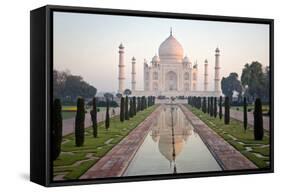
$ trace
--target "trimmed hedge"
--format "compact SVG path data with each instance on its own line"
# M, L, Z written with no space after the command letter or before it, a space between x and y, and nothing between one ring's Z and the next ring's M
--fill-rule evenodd
M96 102L96 98L94 97L92 101L92 109L90 113L92 122L93 133L93 137L95 137L95 139L98 135L98 131L97 118L97 109Z
M108 131L108 129L110 126L110 121L109 108L109 102L107 99L106 113L105 123L105 127Z
M219 101L219 118L222 119L222 96L220 96Z
M58 157L61 151L62 133L62 117L61 108L62 110L60 99L55 99L53 103L53 114L52 131L52 160L56 160Z
M125 120L129 120L129 105L128 96L126 96L125 99Z
M120 106L120 116L119 114L120 118L120 121L123 122L125 118L125 106L124 97L121 97Z
M75 138L76 146L83 146L84 142L84 134L85 128L84 126L85 116L84 99L82 98L78 98L77 101L77 110L75 120Z
M224 108L225 108L224 117L224 122L225 124L229 124L230 122L230 104L229 97L225 97Z
M254 117L254 134L255 140L262 140L263 138L264 133L263 126L262 108L262 104L260 99L258 97L255 102Z
M248 125L247 110L247 101L245 96L244 98L244 100L243 105L244 103L243 108L243 120L244 130L246 131Z

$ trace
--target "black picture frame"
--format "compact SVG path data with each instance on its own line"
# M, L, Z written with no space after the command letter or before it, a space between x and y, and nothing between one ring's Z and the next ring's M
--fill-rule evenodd
M30 180L44 186L59 186L70 185L93 184L102 183L123 182L170 179L187 178L231 175L265 173L274 173L274 20L272 19L237 17L210 15L205 15L178 13L158 12L112 9L67 6L47 5L46 6L30 11L30 68L31 72L30 109ZM50 128L52 120L52 110L51 106L52 98L53 42L53 38L52 34L53 28L53 11L65 12L90 13L109 15L136 16L143 17L186 19L196 20L247 23L268 24L270 28L270 110L270 168L266 169L231 171L208 172L188 173L174 175L136 176L87 180L52 181L52 162L50 159L50 151L51 135Z

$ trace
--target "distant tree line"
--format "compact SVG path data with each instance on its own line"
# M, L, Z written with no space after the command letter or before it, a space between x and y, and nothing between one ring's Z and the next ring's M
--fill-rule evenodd
M235 91L238 95L238 100L236 101L239 105L243 105L243 97L246 97L247 101L252 103L257 99L255 98L259 98L264 102L268 102L269 100L270 74L269 67L267 67L263 68L261 63L255 61L250 64L245 64L242 73L240 81L237 73L230 73L228 77L223 77L221 81L221 87L222 91L225 96L229 97L231 105L235 104L232 99Z
M53 97L56 98L60 98L61 102L65 105L69 103L70 104L71 104L75 103L78 97L88 98L92 98L96 95L97 91L97 89L96 88L85 81L84 81L82 77L78 75L73 75L68 71L61 71L53 70Z

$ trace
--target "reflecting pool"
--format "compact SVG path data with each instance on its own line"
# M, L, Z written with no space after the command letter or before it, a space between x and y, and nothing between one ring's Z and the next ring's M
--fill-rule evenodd
M124 174L124 176L147 175L181 173L195 172L212 171L219 171L221 168L201 139L199 135L195 132L191 124L186 118L180 108L176 105L163 105L159 115L152 124L151 130L140 147Z

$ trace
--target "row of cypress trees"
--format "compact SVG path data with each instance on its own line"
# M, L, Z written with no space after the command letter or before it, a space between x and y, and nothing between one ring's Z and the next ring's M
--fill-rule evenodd
M62 118L62 108L61 103L59 99L54 99L53 105L52 138L52 159L55 160L59 155L61 150L62 134L62 127L63 123ZM83 146L84 142L85 124L85 102L83 98L78 98L77 101L77 109L75 119L75 143L76 147ZM94 97L92 101L92 109L90 112L92 123L93 133L93 137L98 137L98 132L97 113L96 98ZM108 129L110 125L109 105L109 101L107 100L106 112L105 125L106 129Z
M128 120L133 117L137 114L137 112L141 111L155 104L155 97L153 96L144 97L146 96L139 97L135 97L135 96L129 98L128 96L124 97L121 97L120 106L120 121L123 122L124 120Z
M86 114L85 107L85 102L83 98L78 98L77 101L77 109L75 119L75 143L77 147L82 146L83 146L84 142L85 124L85 112ZM92 123L93 135L94 138L98 137L98 131L97 112L97 99L94 97L92 101L92 110L90 111L91 119ZM105 123L105 127L107 131L110 126L109 101L109 99L108 98L106 101L106 108Z
M190 97L189 99L189 103L190 105L199 109L201 108L202 112L209 114L211 117L215 117L215 119L218 115L221 120L223 115L222 112L222 107L223 105L222 100L222 96L219 97L219 102L216 100L218 100L217 97L203 97L203 102L201 97ZM224 122L225 124L229 124L230 122L230 107L229 98L227 97L225 97L224 106L225 110L224 117ZM201 107L201 103L202 101L202 105ZM218 109L219 106L219 111Z
M202 112L207 113L212 117L216 117L215 118L219 115L219 118L222 119L222 96L219 97L219 103L218 100L216 97L203 97L203 98L193 96L195 97L188 97L188 104L192 105L191 106L202 110ZM226 111L224 117L225 124L229 124L230 118L229 114L229 110L230 106L229 105L229 100L226 96L224 106ZM219 111L218 109L219 106Z
M203 97L203 99L200 97L188 97L188 104L189 104L193 107L200 109L201 108L202 112L207 113L212 117L217 117L217 111L219 115L219 118L222 119L223 113L222 115L222 110L223 102L222 95L219 98L219 102L217 105L217 98L215 97ZM262 103L261 101L258 97L255 101L254 114L254 136L255 140L262 140L264 134L263 127L262 107ZM230 124L230 102L229 97L225 97L224 102L224 122L226 125ZM248 117L247 104L247 100L248 99L244 98L243 109L243 125L245 132L248 126ZM217 108L217 107L219 107L219 113ZM202 102L202 106L201 107L201 102Z
M207 113L211 115L209 116L213 116L216 118L218 114L218 110L217 99L216 97L197 97L193 96L195 97L188 97L188 104L189 104L193 107L198 108L196 109L200 109L205 113ZM222 103L222 97L220 97L219 104L220 108L219 109L219 114L220 120L222 117L222 112L221 107L222 109L221 101Z
M127 120L131 117L135 116L137 112L146 109L146 108L155 104L155 97L151 96L147 97L137 97L139 98L133 97L130 98L126 97L122 97L120 107L120 120L122 121ZM52 158L53 160L57 159L61 151L62 133L63 122L62 113L62 108L61 104L60 99L54 99L53 103L52 130L51 132L52 136ZM78 147L83 146L84 142L85 124L85 102L83 98L77 98L77 109L75 119L75 145ZM97 99L94 97L92 101L92 109L90 112L92 122L93 134L94 138L98 137L98 133L97 110ZM105 119L105 127L107 131L110 126L109 101L107 98L106 112Z

